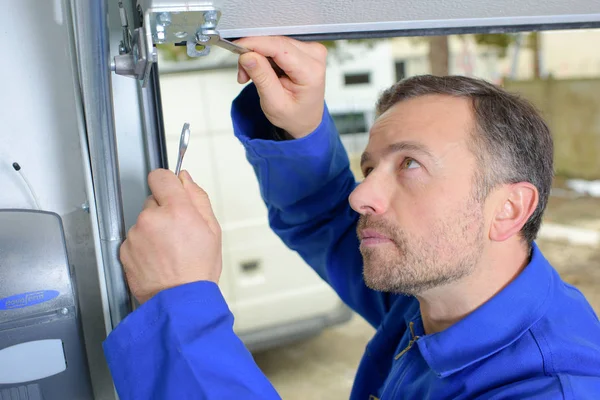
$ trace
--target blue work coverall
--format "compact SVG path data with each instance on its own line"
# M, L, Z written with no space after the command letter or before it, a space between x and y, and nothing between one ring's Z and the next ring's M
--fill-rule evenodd
M364 400L375 399L600 399L600 323L591 306L577 289L563 281L534 244L530 263L516 279L490 300L458 323L439 333L424 335L418 301L412 297L377 292L365 287L362 276L362 261L356 232L357 214L349 207L348 196L356 185L345 150L326 107L320 126L308 136L297 140L273 140L273 128L262 112L255 86L250 83L233 102L232 116L235 135L245 147L247 158L255 170L272 228L290 248L298 252L315 271L336 290L341 299L377 329L366 350L357 372L351 398ZM278 395L233 330L233 317L216 283L201 281L162 291L122 321L104 342L104 350L120 399L278 399Z

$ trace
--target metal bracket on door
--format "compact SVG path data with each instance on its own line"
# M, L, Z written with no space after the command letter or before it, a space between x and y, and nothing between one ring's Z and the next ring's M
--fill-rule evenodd
M142 87L146 87L153 63L158 62L158 54L154 44L168 44L179 45L186 43L188 57L199 57L208 55L210 51L210 46L203 46L199 51L196 47L198 43L197 36L206 30L215 29L221 17L221 12L211 2L203 1L194 1L144 0L138 0L137 9L141 16L142 26L130 32L126 12L119 0L121 23L123 27L123 39L119 47L119 55L115 56L110 68L117 74L142 81Z

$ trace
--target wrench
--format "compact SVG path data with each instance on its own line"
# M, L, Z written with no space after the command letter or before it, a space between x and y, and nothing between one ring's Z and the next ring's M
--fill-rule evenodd
M184 123L180 139L179 148L179 152L175 171L175 175L179 175L182 166L183 158L188 146L190 134L190 123Z
M198 43L205 46L209 46L214 45L239 55L241 55L251 51L251 50L222 38L218 31L214 30L203 30L196 35L196 39ZM271 57L267 57L270 64L276 73L278 77L287 76L283 70L277 65Z

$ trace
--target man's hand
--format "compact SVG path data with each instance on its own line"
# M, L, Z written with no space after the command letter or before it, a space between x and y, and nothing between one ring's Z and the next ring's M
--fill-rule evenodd
M222 268L221 229L214 215L208 196L199 186L195 184L187 171L182 171L179 179L172 171L159 169L149 173L148 181L152 194L146 201L136 223L130 230L120 249L120 256L131 291L140 303L144 303L161 290L200 280L207 280L218 283Z
M295 40L285 37L254 37L240 39L235 42L254 51L240 55L238 70L238 83L245 83L251 78L258 89L262 109L266 116L272 124L286 131L295 138L300 138L308 135L318 127L321 121L324 108L325 76L327 51L325 47L319 43L308 43ZM266 58L267 56L272 58L282 69L288 77L278 77Z

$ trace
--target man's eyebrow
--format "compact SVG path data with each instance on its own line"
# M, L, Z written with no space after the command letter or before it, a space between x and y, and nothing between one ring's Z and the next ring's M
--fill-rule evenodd
M411 141L404 141L390 144L383 152L382 157L384 157L392 153L403 151L409 151L419 153L423 155L432 159L435 159L428 147L420 143ZM372 159L371 154L365 151L362 155L360 162L361 166Z

